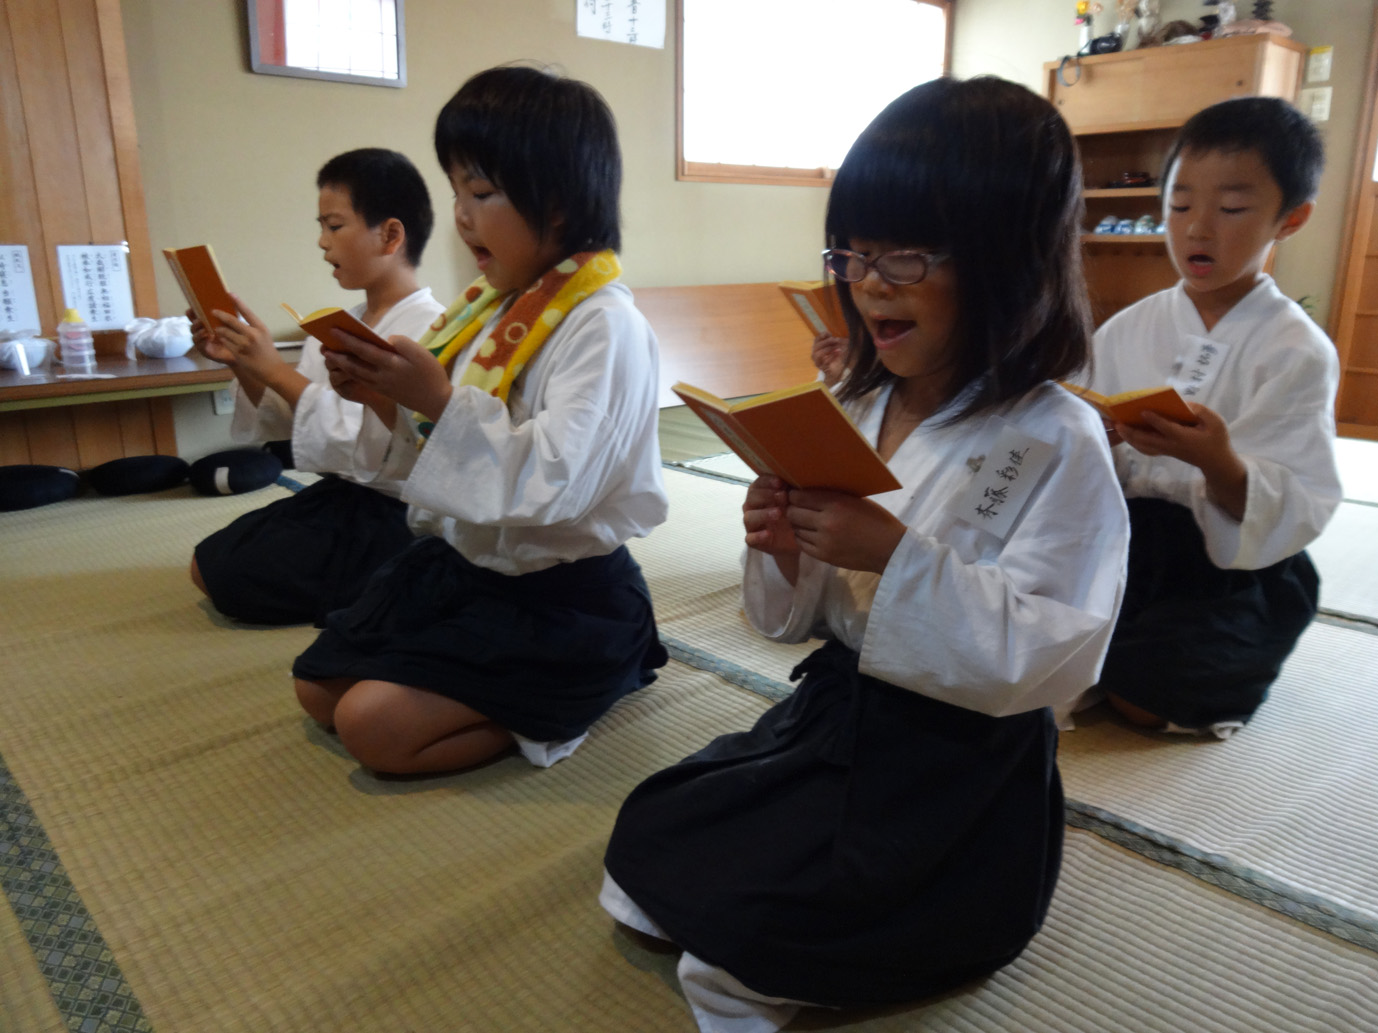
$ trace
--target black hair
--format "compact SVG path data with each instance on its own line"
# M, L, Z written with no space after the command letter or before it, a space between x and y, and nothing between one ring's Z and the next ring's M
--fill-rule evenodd
M959 308L952 349L955 394L973 383L976 389L948 420L954 423L1020 396L1046 380L1068 378L1089 362L1091 321L1081 255L1082 177L1076 148L1066 123L1049 102L1021 86L991 76L962 81L943 77L915 87L889 104L859 136L838 170L829 199L825 228L830 247L848 247L854 238L888 242L897 247L927 247L951 256ZM850 372L838 393L844 399L857 398L897 378L884 367L848 289L838 291L850 330Z
M562 219L555 237L565 255L585 251L621 248L619 202L622 170L615 120L604 98L588 84L533 67L503 66L480 72L467 81L439 112L435 129L435 154L447 174L462 168L480 175L504 193L529 226L542 239L552 234Z
M1288 102L1276 97L1241 97L1221 102L1201 110L1185 123L1172 144L1163 166L1163 183L1167 180L1174 164L1183 151L1202 152L1220 151L1227 152L1256 151L1283 194L1279 217L1316 196L1324 166L1324 146L1319 132L1310 120Z
M433 209L427 188L418 170L403 154L383 148L362 148L340 154L326 162L318 172L317 187L341 187L348 191L353 208L371 229L392 218L399 219L405 231L406 258L413 267L418 266L434 225Z

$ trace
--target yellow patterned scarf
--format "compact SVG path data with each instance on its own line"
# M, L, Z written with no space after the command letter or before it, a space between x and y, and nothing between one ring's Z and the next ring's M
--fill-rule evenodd
M616 254L610 250L574 254L556 265L519 296L493 327L478 349L458 382L459 386L472 385L506 402L512 383L569 311L594 292L619 278L621 270ZM476 336L505 298L481 276L437 319L419 341L447 368ZM421 413L412 414L423 444L434 424Z

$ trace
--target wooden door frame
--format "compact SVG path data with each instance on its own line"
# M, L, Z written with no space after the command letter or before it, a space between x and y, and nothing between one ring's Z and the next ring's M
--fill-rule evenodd
M1378 93L1378 13L1373 24L1359 125L1365 128L1360 145L1356 147L1343 225L1347 228L1347 235L1342 244L1342 261L1327 329L1337 349L1341 372L1341 389L1352 346L1365 262L1365 254L1373 242L1368 239L1374 213L1374 190L1368 188L1374 177L1375 157L1378 153L1378 105L1374 102ZM1341 423L1338 428L1342 436L1378 438L1378 428L1365 425Z

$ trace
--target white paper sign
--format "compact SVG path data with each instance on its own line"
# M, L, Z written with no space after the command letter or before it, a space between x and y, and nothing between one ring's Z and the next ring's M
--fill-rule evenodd
M60 245L56 248L63 291L64 307L76 309L91 330L109 330L122 329L135 318L128 260L129 249L127 243L112 245Z
M0 332L27 332L37 336L41 329L33 278L27 247L23 245L0 245Z
M654 48L663 48L665 35L666 0L575 0L577 36L602 39Z
M1012 423L995 417L998 432L972 482L955 502L957 518L990 533L1003 540L1024 507L1056 452L1053 445L1031 436Z

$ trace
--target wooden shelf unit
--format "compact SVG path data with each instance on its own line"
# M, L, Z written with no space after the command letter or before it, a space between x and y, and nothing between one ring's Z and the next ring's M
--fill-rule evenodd
M1115 312L1152 293L1178 282L1161 235L1094 234L1090 231L1107 215L1136 220L1145 214L1161 219L1162 203L1158 180L1170 144L1181 125L1201 108L1234 97L1256 95L1296 98L1307 47L1293 40L1270 35L1253 35L1080 58L1062 69L1066 84L1057 75L1061 61L1044 64L1044 94L1058 108L1076 136L1083 166L1087 212L1085 262L1094 318L1098 325ZM1117 188L1110 186L1125 173L1146 173L1156 180L1152 187Z

